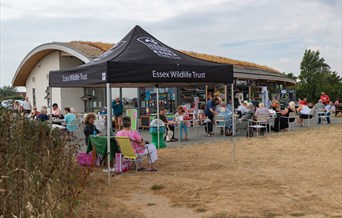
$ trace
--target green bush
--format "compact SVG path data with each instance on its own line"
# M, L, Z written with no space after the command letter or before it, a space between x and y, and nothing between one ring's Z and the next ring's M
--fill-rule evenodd
M65 141L61 130L51 129L47 122L43 122L30 120L7 111L0 111L0 199L0 216L9 217L72 217L74 208L77 202L78 196L84 185L86 180L86 175L85 170L77 166L75 158L78 147L78 143L71 141Z

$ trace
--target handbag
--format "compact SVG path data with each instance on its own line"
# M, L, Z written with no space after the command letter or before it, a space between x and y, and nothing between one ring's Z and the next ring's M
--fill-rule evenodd
M115 156L115 160L114 164L115 172L118 173L122 173L128 171L132 169L132 166L131 161L122 157L121 153L116 153Z

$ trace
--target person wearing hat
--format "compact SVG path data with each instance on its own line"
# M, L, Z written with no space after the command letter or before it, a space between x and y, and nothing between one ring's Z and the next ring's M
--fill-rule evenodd
M116 130L120 130L121 128L122 121L123 109L123 104L119 97L117 96L112 103L113 115L114 115L115 125Z

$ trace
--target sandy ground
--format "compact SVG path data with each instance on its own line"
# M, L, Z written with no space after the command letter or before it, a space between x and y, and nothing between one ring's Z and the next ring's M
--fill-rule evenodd
M76 214L77 217L172 217L206 217L210 218L239 217L342 217L342 124L334 124L329 126L321 126L303 129L293 132L274 133L267 136L249 138L245 137L236 138L233 143L231 136L218 141L183 145L170 147L158 151L159 158L158 165L159 171L155 173L143 172L130 172L112 177L109 188L107 182L107 177L100 168L96 168L88 178L88 183L85 191L82 195ZM236 148L236 161L232 161L232 150L234 144Z

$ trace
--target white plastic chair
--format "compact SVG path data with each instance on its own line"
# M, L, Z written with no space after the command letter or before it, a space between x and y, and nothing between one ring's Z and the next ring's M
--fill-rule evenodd
M215 125L213 126L217 129L218 127L220 131L223 127L223 136L225 136L225 120L223 116L218 115L214 117L214 123Z
M257 116L257 120L249 120L248 125L248 129L247 134L249 138L250 134L250 129L256 129L257 135L258 138L260 130L265 129L265 135L267 132L267 130L270 124L270 116L265 114L262 114Z
M294 124L294 128L293 126L294 129L296 125L295 124L297 117L297 116L296 112L290 112L288 117L284 116L280 116L279 123L279 127L280 125L280 120L283 119L287 119L288 125L288 130L291 131L291 124L292 122ZM291 121L292 120L294 121Z
M310 114L309 112L308 118L304 119L303 118L303 122L304 126L307 121L309 128L311 127L311 121L315 119L315 114L316 114L314 109L311 109Z

